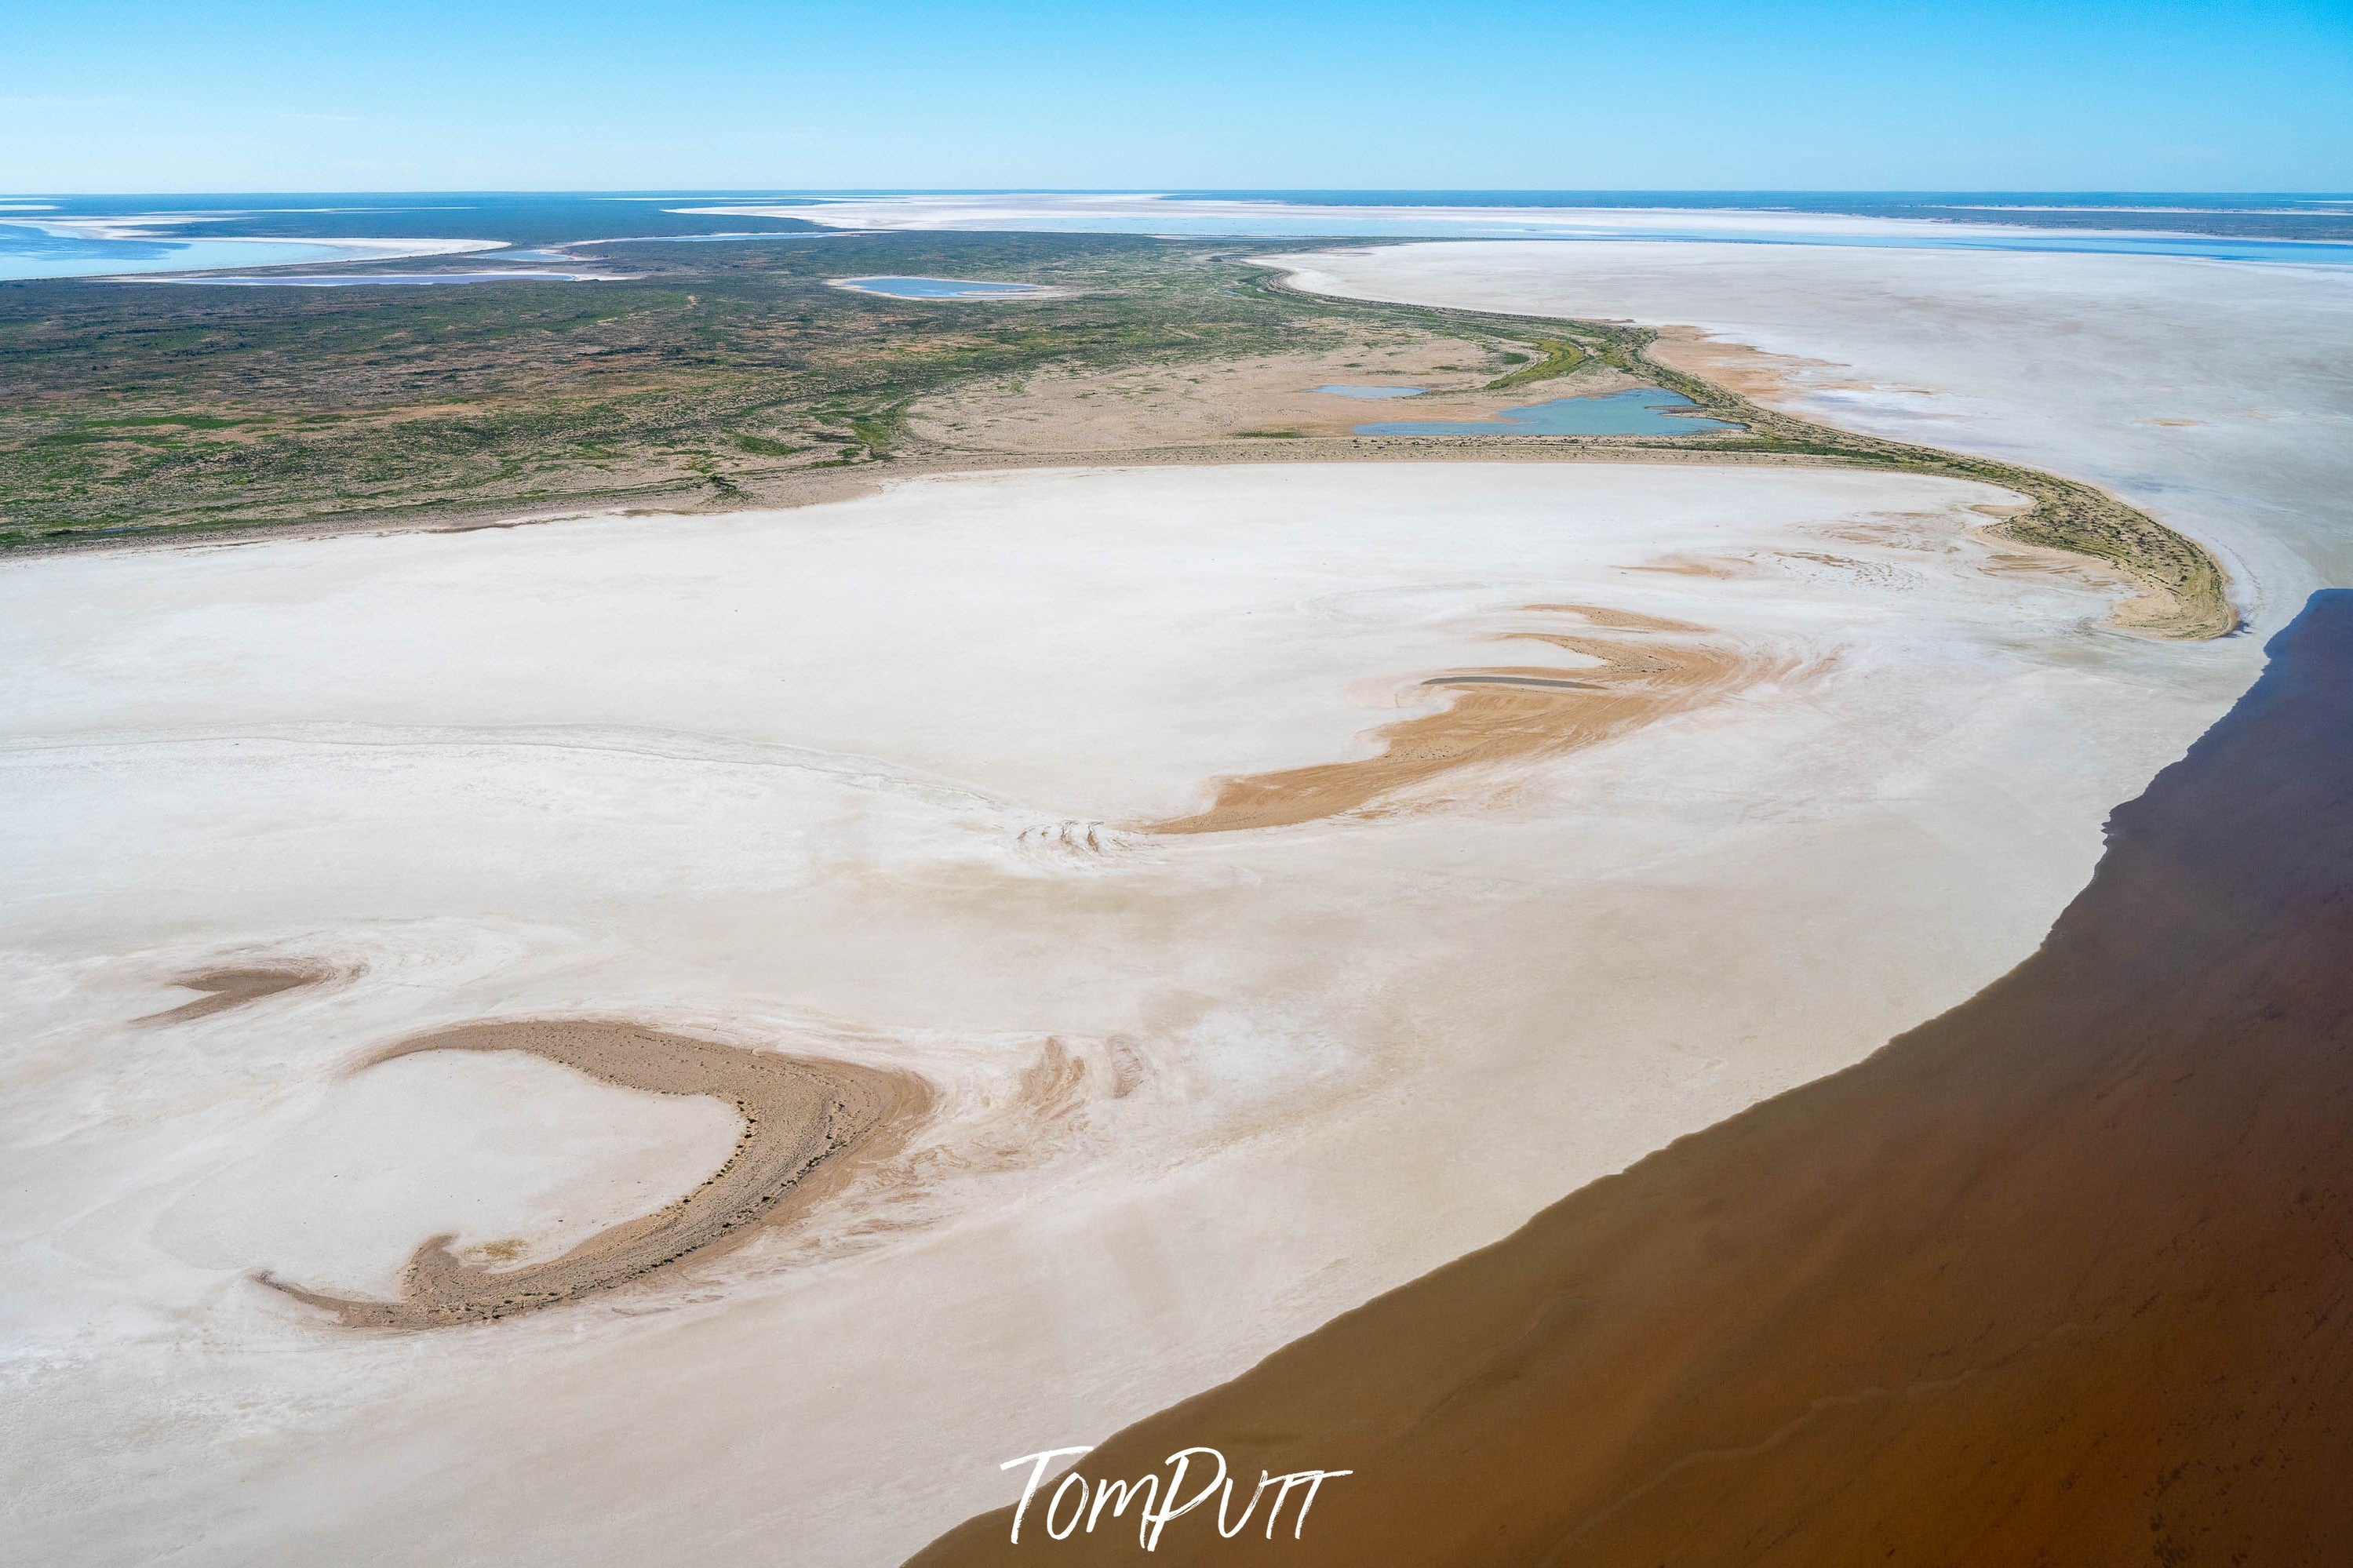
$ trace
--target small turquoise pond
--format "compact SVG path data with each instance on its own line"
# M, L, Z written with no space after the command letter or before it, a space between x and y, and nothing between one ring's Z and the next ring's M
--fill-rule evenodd
M865 277L840 279L841 286L861 291L900 298L928 300L968 300L1010 298L1043 292L1039 286L1013 282L911 277Z
M1355 426L1357 434L1393 436L1505 435L1684 435L1735 430L1741 427L1726 421L1668 412L1697 406L1681 395L1662 388L1641 387L1603 395L1560 399L1499 412L1493 419L1472 421L1406 421L1370 423Z
M1426 391L1426 387L1408 385L1370 385L1328 384L1311 388L1314 392L1363 400L1383 400L1412 396Z

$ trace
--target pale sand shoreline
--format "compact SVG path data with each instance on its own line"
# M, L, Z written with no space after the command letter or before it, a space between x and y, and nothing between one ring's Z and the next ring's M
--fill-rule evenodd
M1293 439L1238 439L1184 445L997 454L956 450L844 468L802 473L769 482L745 499L673 507L649 504L647 497L615 498L607 504L569 504L543 511L505 506L472 510L430 510L213 527L192 525L164 532L92 535L14 546L0 555L0 567L61 557L230 547L266 542L419 533L464 533L623 518L724 518L861 500L903 483L1014 474L1205 467L1294 468L1335 463L1402 465L1525 464L1831 469L1834 466L1803 456L1749 455L1609 444L1609 438L1584 438L1578 447L1524 437L1376 437L1311 436Z
M889 1561L1002 1496L997 1459L1101 1435L1228 1376L1344 1309L1505 1233L1557 1194L1861 1055L2023 957L2098 854L2097 822L2225 707L2252 673L2250 639L2169 646L2094 630L2118 590L2069 573L1996 573L1980 486L1817 468L1499 463L1152 468L921 480L836 506L763 516L586 520L577 527L54 557L0 578L0 649L26 675L1 742L19 885L0 909L0 969L23 1021L12 1116L43 1141L5 1217L41 1245L13 1255L20 1423L0 1444L28 1553L106 1562L196 1535L206 1562L396 1542L402 1561L480 1561L480 1542L521 1533L586 1561L628 1562L782 1531L818 1561ZM428 1363L273 1310L244 1270L300 1263L298 1237L267 1258L218 1215L174 1219L170 1195L241 1142L304 1125L311 1089L358 1046L479 1017L589 1014L918 1073L937 1087L935 1121L861 1193L676 1280L427 1341ZM1485 669L1533 605L1567 603L1679 622L1821 673L1763 683L1545 765L1514 761L1459 807L1258 832L1158 837L1120 831L1211 805L1211 781L1377 756L1370 731L1444 703L1425 679ZM364 973L130 1038L119 1022L166 1005L164 977L271 947ZM2303 567L2244 526L2218 530L2263 614ZM103 1521L40 1480L64 1464L111 1491ZM402 1258L428 1232L387 1225L370 1257ZM202 1373L163 1374L192 1334L210 1346ZM205 1413L255 1406L270 1417L224 1430Z

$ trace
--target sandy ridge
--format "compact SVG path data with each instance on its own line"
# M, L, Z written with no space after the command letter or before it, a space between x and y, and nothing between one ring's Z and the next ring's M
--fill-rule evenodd
M658 1093L713 1096L733 1103L745 1124L729 1160L695 1190L655 1214L607 1228L557 1258L512 1269L484 1268L459 1256L446 1234L423 1242L406 1267L403 1300L385 1301L311 1289L264 1273L261 1282L355 1327L414 1330L492 1321L575 1300L618 1286L748 1235L756 1227L798 1212L840 1182L855 1161L893 1150L930 1107L932 1092L919 1077L836 1060L788 1056L605 1021L517 1020L472 1024L397 1043L368 1057L353 1071L429 1051L522 1051L624 1088Z

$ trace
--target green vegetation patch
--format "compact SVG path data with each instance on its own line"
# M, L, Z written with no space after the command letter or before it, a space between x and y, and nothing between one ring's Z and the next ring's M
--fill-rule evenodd
M1487 384L1485 390L1492 392L1504 391L1568 374L1584 365L1590 357L1583 345L1564 338L1538 338L1532 342L1538 355L1532 363L1527 354L1507 350L1502 356L1505 362L1522 366Z
M1604 365L1676 392L1738 430L1676 436L1539 438L1563 456L1672 452L1684 461L1801 460L1936 474L1995 484L2030 498L2031 510L1999 526L2009 537L2108 563L2169 601L2175 635L2214 636L2236 625L2217 564L2198 544L2093 487L2018 466L1862 436L1772 411L1650 358L1651 331L1611 324L1336 300L1284 289L1258 260L1288 242L1209 242L1135 237L920 234L838 236L811 246L601 246L597 254L642 277L576 287L325 289L131 286L73 279L0 284L0 550L128 529L204 527L633 499L740 500L780 474L891 463L922 452L907 417L916 401L959 386L1022 388L1034 373L1189 368L1271 354L1341 353L1403 331L1458 340L1478 363L1508 365L1484 390L1503 393ZM885 300L827 287L827 277L865 274L993 277L1054 286L1054 294L1011 301ZM1313 441L1295 429L1254 429L1245 440Z

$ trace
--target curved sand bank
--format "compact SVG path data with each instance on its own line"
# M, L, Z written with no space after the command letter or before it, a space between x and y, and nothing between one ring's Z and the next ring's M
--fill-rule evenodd
M2321 1563L2353 1531L2341 1453L2353 1416L2353 1362L2337 1321L2353 1285L2343 1237L2353 1213L2353 805L2342 764L2353 749L2353 593L2323 594L2274 644L2263 680L2142 797L2117 809L2101 866L2034 956L1986 991L1856 1067L1694 1135L1544 1212L1514 1236L1337 1319L1247 1373L1122 1433L1077 1462L1082 1474L1137 1478L1191 1444L1219 1447L1248 1489L1260 1471L1339 1468L1302 1531L1220 1541L1207 1510L1171 1523L1157 1548L1169 1562L1464 1563ZM971 1521L915 1557L916 1563L1128 1560L1133 1522L1049 1542L1034 1511L1020 1547L1009 1545L1010 1509Z
M554 1259L524 1267L492 1270L467 1262L453 1250L454 1235L435 1236L421 1243L404 1273L402 1300L386 1302L316 1290L263 1274L264 1283L353 1327L419 1329L491 1321L569 1301L634 1280L802 1210L861 1154L871 1156L895 1147L922 1118L931 1095L920 1078L840 1062L779 1055L608 1022L514 1020L470 1025L402 1042L369 1057L355 1071L405 1057L437 1051L518 1051L566 1066L618 1087L662 1094L712 1096L730 1102L743 1120L744 1128L726 1163L694 1190L658 1213L610 1227Z

